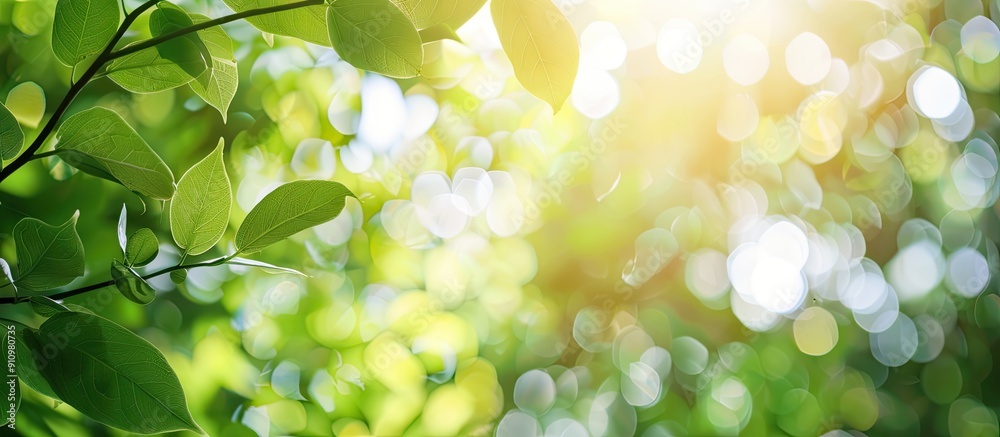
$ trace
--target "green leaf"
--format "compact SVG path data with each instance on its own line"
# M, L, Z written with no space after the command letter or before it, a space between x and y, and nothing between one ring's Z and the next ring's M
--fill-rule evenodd
M423 51L418 31L404 13L389 0L352 0L334 2L328 7L327 16L330 39L335 50L343 59L356 67L394 78L405 78L418 76L423 62Z
M211 55L207 47L197 32L193 32L178 38L174 38L156 45L155 49L162 58L175 62L187 73L193 77L197 77L208 69L211 64ZM150 14L149 23L149 28L153 37L165 35L194 25L190 16L182 9L166 1L160 1L157 5L157 9ZM195 58L194 54L190 52L193 47L202 61L198 63L186 61Z
M418 31L423 44L448 39L461 42L461 40L452 28L445 24L438 24L431 27Z
M266 272L271 273L287 273L302 276L309 276L301 272L290 268L277 266L267 263L251 259L235 257L227 261L230 264L242 266L260 268Z
M333 219L342 211L345 205L345 198L353 195L345 186L337 182L317 180L304 180L284 184L265 196L248 214L237 233L235 241L236 253L253 253L307 228L318 225Z
M60 303L46 296L33 296L29 298L29 303L33 311L37 314L44 317L49 317L60 312L69 311L67 307Z
M113 37L119 25L120 13L118 0L59 0L56 4L52 27L52 48L55 55L62 63L68 66L73 66L88 56L102 51Z
M413 24L419 31L429 26L424 22L429 18L436 6L434 1L408 0L390 0Z
M205 43L211 56L211 68L189 83L193 92L199 96L207 103L217 109L222 114L223 122L227 121L228 109L236 93L239 81L237 64L233 52L232 41L221 27L213 27L197 32ZM196 23L208 21L208 17L197 15L192 15L192 20Z
M206 72L211 63L211 56L207 45L201 38L202 33L198 32L180 37L114 60L107 67L108 76L126 90L137 93L152 93L174 88L187 84ZM153 37L161 36L191 26L193 22L190 16L181 9L167 2L160 2L150 16L149 27Z
M228 35L221 27L216 26L197 31L197 34L205 44L209 54L211 57L235 61L232 39ZM208 17L200 14L191 14L190 17L193 23L197 24L206 22L212 20Z
M26 332L34 332L34 329L15 321L4 319L0 319L0 320L8 334L12 326L14 327L16 348L17 364L17 375L20 380L34 390L39 393L54 399L58 399L58 397L44 377L40 373L35 359L35 355L25 340ZM8 344L5 340L4 344Z
M491 4L492 17L503 48L513 66L516 77L526 90L550 104L555 112L559 110L571 92L579 64L579 47L575 32L568 21L550 0L494 0Z
M126 229L127 221L127 210L125 204L123 204L120 214L117 227L117 235L118 241L123 253L127 252L126 251L127 239Z
M17 120L7 107L0 103L0 160L5 160L15 158L20 151L23 145L24 137L23 132Z
M192 167L183 175L178 183L176 194L170 204L170 229L176 244L190 255L199 255L214 246L222 236L228 225L232 201L230 186L223 158L223 142L221 138L214 151Z
M31 306L33 311L37 314L44 317L49 317L60 312L72 311L83 312L93 314L93 312L79 305L75 304L58 302L47 296L32 296L27 300Z
M135 192L156 199L164 200L172 198L174 190L173 176L170 170L160 158L132 128L114 111L100 107L94 107L80 112L68 118L59 129L56 150L61 158L74 167L89 174L116 182Z
M167 90L186 85L207 69L205 60L198 46L189 39L185 38L178 38L170 41L176 42L170 52L170 58L164 58L157 49L159 45L126 55L111 61L107 68L108 77L123 88L134 93L153 93Z
M80 312L90 314L95 314L94 312L87 308L77 304L66 303L62 304L70 311L75 312Z
M452 29L456 29L466 22L479 11L487 0L392 0L394 4L408 16L418 29L427 29L442 24Z
M130 266L144 266L153 261L159 252L158 240L153 231L148 228L141 228L129 236L124 253L125 253L125 263Z
M181 285L186 280L187 274L187 270L176 270L171 272L170 272L169 276L171 281L175 284Z
M326 5L316 5L246 18L246 21L261 31L274 34L294 37L305 41L324 46L329 47L330 41L327 30ZM223 0L225 4L238 13L249 10L277 6L296 2L300 0Z
M217 109L223 117L223 123L227 122L228 114L228 109L235 96L239 80L237 62L212 57L213 66L210 72L203 73L198 79L189 83L192 91L200 97L208 104Z
M144 305L153 301L156 294L155 290L139 275L131 268L116 260L114 260L111 267L111 276L117 289L128 299L136 303Z
M13 235L18 261L18 277L15 284L20 290L35 291L44 291L64 285L83 275L85 270L84 249L75 227L79 214L79 210L61 226L52 226L31 217L20 220L13 229Z
M26 340L31 349L46 352L44 366L39 366L40 372L60 399L85 415L104 424L132 432L147 434L184 430L202 432L189 413L183 391L177 377L163 356L152 344L119 325L95 315L73 312L65 312L55 315L43 323L36 332L27 331Z

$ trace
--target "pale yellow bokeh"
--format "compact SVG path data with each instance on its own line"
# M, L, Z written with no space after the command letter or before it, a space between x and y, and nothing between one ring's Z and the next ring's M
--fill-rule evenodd
M820 307L810 307L801 313L793 323L793 332L796 343L802 352L809 355L820 356L829 353L836 345L839 339L839 334L836 321L828 311Z

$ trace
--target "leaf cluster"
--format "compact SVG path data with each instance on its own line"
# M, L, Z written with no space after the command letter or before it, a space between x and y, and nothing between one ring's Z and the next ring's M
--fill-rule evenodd
M0 168L0 183L31 160L52 156L85 174L110 181L148 199L167 202L170 238L181 256L179 264L151 272L145 269L159 254L162 242L153 228L128 229L129 211L123 206L116 231L122 258L107 260L108 281L65 290L86 274L85 240L78 231L79 212L55 225L27 216L12 228L15 263L0 259L0 289L10 294L0 304L28 304L44 321L36 328L10 319L18 356L35 358L19 361L19 380L41 394L66 403L92 419L126 431L145 434L184 430L203 432L188 411L183 390L163 355L148 341L106 318L58 299L113 286L127 299L142 306L156 299L157 291L147 280L167 273L176 282L184 282L188 269L228 264L259 268L267 271L302 274L295 270L245 258L306 229L330 221L340 214L351 191L337 181L303 180L281 184L252 208L233 235L231 253L197 262L184 262L214 250L231 230L232 187L227 170L225 142L220 138L215 148L176 179L167 161L116 110L99 106L84 109L62 120L73 100L89 82L102 74L130 93L153 93L185 86L219 112L225 122L240 81L232 39L219 25L242 18L266 34L282 35L333 48L342 59L356 67L393 78L419 77L424 64L424 44L445 38L458 39L456 31L482 8L486 0L223 0L236 13L216 19L191 13L167 1L151 0L126 13L118 0L57 0L50 45L57 60L73 71L76 82L28 147L22 127L37 128L44 111L24 117L14 106L0 104ZM504 49L522 86L558 111L571 91L579 57L575 33L567 20L549 0L493 0L491 12ZM148 39L118 46L141 15L148 13ZM41 91L24 88L10 92L42 95ZM51 138L54 149L38 153Z

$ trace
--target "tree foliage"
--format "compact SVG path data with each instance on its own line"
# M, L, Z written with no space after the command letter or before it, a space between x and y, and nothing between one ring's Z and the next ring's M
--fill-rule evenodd
M424 60L423 42L454 37L454 31L479 10L486 1L426 0L421 1L359 0L225 0L236 13L215 18L190 13L168 1L150 0L129 11L117 0L56 0L49 48L62 65L59 74L72 76L72 86L25 148L24 128L36 129L45 115L44 95L39 87L19 86L0 108L0 185L17 177L15 173L46 158L54 175L79 172L118 184L138 196L143 208L122 208L117 228L103 233L89 223L81 236L77 222L101 219L75 213L54 226L31 216L22 219L8 232L16 262L0 261L4 273L2 306L26 304L44 321L37 327L4 319L5 325L14 326L20 381L39 393L69 405L94 420L133 433L157 433L181 430L203 432L188 410L184 392L167 359L153 344L126 328L77 305L61 303L61 299L116 288L127 300L144 306L158 296L152 279L168 274L176 282L183 282L191 268L227 265L302 275L300 271L237 255L254 254L301 231L333 220L344 210L346 198L355 196L341 183L324 180L300 180L279 185L257 202L238 226L234 226L233 199L224 140L175 180L169 155L155 138L143 138L115 106L82 92L86 86L104 75L128 93L147 94L186 86L229 121L229 108L237 93L240 77L232 39L220 25L243 18L261 31L334 48L341 58L357 67L396 79L420 76ZM501 13L496 24L517 75L526 88L558 110L569 93L579 58L572 29L548 0L504 0L493 5ZM180 257L176 264L145 269L162 252L158 235L167 227ZM87 260L84 246L115 233L122 253L113 256L100 252ZM77 284L96 257L103 257L107 280L90 284ZM530 39L546 39L565 43L556 51L529 51ZM163 201L161 218L149 221L141 213ZM527 16L538 10L559 18L550 22ZM218 245L235 228L231 249ZM528 19L528 33L522 33L513 23ZM155 227L129 227L130 218ZM203 260L187 260L208 253L215 255ZM148 36L132 41L132 35Z

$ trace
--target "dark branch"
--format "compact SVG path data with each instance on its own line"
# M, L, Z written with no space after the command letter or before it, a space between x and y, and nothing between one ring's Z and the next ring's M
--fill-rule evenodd
M5 180L19 168L32 160L35 153L40 149L72 102L103 65L117 44L134 21L145 11L156 4L160 0L150 0L137 7L127 15L115 34L102 52L78 80L71 87L52 115L29 147L11 163L0 171L0 183Z
M232 257L223 257L192 264L171 266L149 274L142 276L143 279L149 279L178 270L184 270L202 267L216 266L221 265L230 260ZM80 288L64 291L46 296L55 300L61 300L95 290L114 285L114 280L108 280L106 281L85 286ZM4 297L0 298L0 304L14 304L26 302L30 296L23 296L18 299L14 297Z
M263 8L253 9L225 16L200 23L170 33L146 40L141 42L118 50L111 53L108 61L152 47L169 40L212 27L245 18L290 10L304 7L321 5L324 4L324 0L305 0L298 2L285 4Z
M50 135L74 99L94 77L102 66L112 60L197 31L245 18L324 4L325 0L308 0L268 7L249 10L214 19L147 40L134 45L125 47L116 51L114 48L134 21L145 11L161 0L151 0L141 5L128 14L116 33L102 53L95 60L77 82L73 83L66 95L30 146L10 164L0 170L0 184L18 169L32 160L41 157L35 155Z

